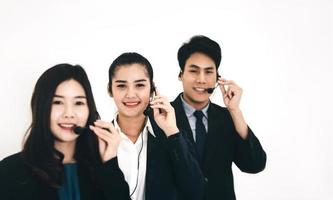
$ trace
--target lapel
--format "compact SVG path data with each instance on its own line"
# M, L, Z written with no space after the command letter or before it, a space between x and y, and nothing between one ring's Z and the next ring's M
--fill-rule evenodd
M205 155L203 169L207 169L207 165L211 162L209 162L214 154L218 146L219 145L223 145L219 139L219 134L224 131L221 129L226 126L223 124L225 123L225 119L223 119L223 115L219 112L215 104L211 103L208 109L208 129L206 145L205 150ZM184 109L180 95L183 95L181 94L183 93L179 94L177 98L171 103L175 110L177 123L178 128L185 132L192 143L195 145L194 139L193 138L193 134L187 117Z
M180 94L179 94L177 98L171 103L175 110L176 115L177 127L183 132L184 132L192 143L195 144L192 131L187 117L185 112L181 98L182 93Z
M154 181L155 180L154 177L156 167L159 167L157 166L158 146L158 142L156 138L154 138L154 136L149 133L148 135L147 144L147 158L146 177L146 199L151 199L151 196L154 191L153 190L155 184ZM154 134L156 134L155 131L154 129Z

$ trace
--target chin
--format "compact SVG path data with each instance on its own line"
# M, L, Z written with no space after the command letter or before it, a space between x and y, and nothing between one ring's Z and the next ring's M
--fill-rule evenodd
M120 114L127 117L137 117L143 115L143 112L144 110L139 109L141 110L135 109L136 110L130 109L131 110L126 109L126 110L120 112L119 110L119 114Z
M76 142L77 139L79 135L74 135L76 136L68 137L60 137L56 138L57 141L61 143L69 143Z

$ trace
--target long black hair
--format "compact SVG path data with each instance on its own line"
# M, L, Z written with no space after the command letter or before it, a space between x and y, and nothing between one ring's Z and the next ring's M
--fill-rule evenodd
M83 87L87 100L89 110L89 114L87 124L91 124L96 120L98 115L90 83L87 75L83 68L79 65L59 64L45 71L39 78L36 84L33 92L31 101L32 121L30 126L27 132L27 136L22 150L24 161L35 176L40 180L52 187L59 187L62 185L64 177L63 172L63 166L62 162L64 155L55 149L54 144L55 139L50 128L50 117L52 102L57 86L67 80L75 80ZM81 134L77 139L75 152L74 156L78 164L84 166L87 170L92 171L96 165L101 162L101 161L98 151L98 144L96 134Z

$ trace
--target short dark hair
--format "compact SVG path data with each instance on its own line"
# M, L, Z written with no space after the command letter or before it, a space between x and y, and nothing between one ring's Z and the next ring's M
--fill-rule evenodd
M221 60L221 49L218 43L211 39L205 36L201 35L197 35L192 37L189 41L189 42L185 43L179 48L178 53L178 62L182 73L184 70L185 64L187 60L192 54L197 52L202 53L206 55L211 58L214 62L217 70L220 64Z
M82 67L78 65L62 64L58 64L45 71L39 78L36 84L32 95L31 102L32 121L27 133L22 152L26 163L36 177L52 187L58 187L62 184L64 176L63 175L64 171L62 166L63 154L55 149L54 144L55 139L51 131L50 124L50 119L52 103L56 89L62 82L73 79L79 83L84 89L89 110L89 114L87 124L91 124L96 120L98 113L97 115L96 107L90 83L86 73ZM78 137L75 152L75 159L81 164L89 169L93 170L93 166L101 162L98 151L97 138L94 134L83 134Z
M112 63L109 69L109 77L108 90L109 94L112 94L112 79L114 76L116 71L120 66L134 64L139 64L143 66L146 70L148 74L150 84L151 88L150 90L152 94L155 90L155 88L153 80L153 70L151 65L149 61L143 56L135 52L126 52L117 57Z

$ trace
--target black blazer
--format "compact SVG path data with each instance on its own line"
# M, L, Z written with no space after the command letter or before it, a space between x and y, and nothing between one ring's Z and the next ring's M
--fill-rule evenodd
M41 182L35 177L31 173L25 163L21 153L17 153L6 158L0 162L0 196L2 200L20 200L24 199L35 200L55 200L59 199L57 190ZM119 170L117 159L113 158L96 169L96 182L93 183L87 174L87 172L78 162L78 175L81 200L129 200L129 191L128 186L120 169Z
M248 128L249 134L247 139L243 140L236 131L231 117L229 111L225 108L212 103L210 103L208 110L208 132L205 151L204 160L202 168L202 173L204 174L206 183L205 190L205 199L208 200L232 200L236 199L234 189L232 169L232 162L234 162L241 171L249 173L257 173L263 170L266 164L266 154L259 141L251 130L252 129ZM175 110L178 128L185 132L190 141L194 144L193 134L183 107L183 104L180 95L171 103Z
M167 138L164 133L157 125L150 115L150 121L152 125L155 136L148 134L147 155L146 184L146 192L145 194L146 200L202 200L204 195L204 179L199 165L196 160L195 155L194 148L191 143L183 133L181 132Z

